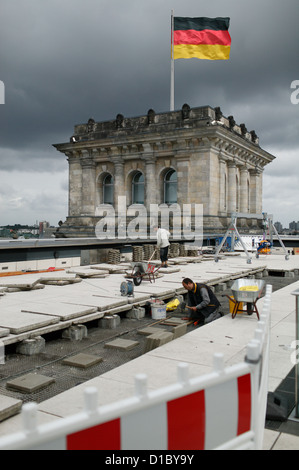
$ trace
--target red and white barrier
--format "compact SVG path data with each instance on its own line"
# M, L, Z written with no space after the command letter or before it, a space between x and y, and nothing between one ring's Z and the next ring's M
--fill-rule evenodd
M88 387L85 391L85 411L70 417L37 427L37 405L32 403L23 405L24 431L0 439L0 450L6 449L125 450L190 450L213 449L261 449L266 409L269 342L269 323L271 286L267 286L263 310L254 339L247 345L247 353L245 361L230 367L224 367L223 355L217 353L214 357L214 370L209 374L194 378L188 378L188 364L178 364L178 380L176 384L154 391L147 391L145 375L135 376L135 396L109 405L97 407L97 389Z

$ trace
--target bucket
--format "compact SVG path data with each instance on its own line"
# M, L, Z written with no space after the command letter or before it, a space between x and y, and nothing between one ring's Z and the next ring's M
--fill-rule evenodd
M165 304L162 302L151 302L151 315L153 319L161 319L166 318L166 304Z
M230 299L229 300L229 307L230 313L233 313L235 307L235 303ZM243 302L239 302L238 309L239 310L243 310ZM234 299L234 297L232 296L230 297ZM242 313L238 311L237 313Z

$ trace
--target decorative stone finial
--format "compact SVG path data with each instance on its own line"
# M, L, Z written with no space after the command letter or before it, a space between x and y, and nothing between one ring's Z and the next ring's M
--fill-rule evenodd
M185 103L182 107L182 118L184 119L188 119L190 114L190 109L191 109L189 105Z
M221 107L216 107L214 108L215 110L215 119L216 121L220 121L221 118L223 114L220 108Z
M148 120L148 124L154 123L156 113L155 112L153 109L149 109L147 114Z
M233 129L236 123L232 115L230 116L228 116L229 126L231 130Z
M123 126L124 116L121 114L117 114L115 124L116 124L116 128L118 128L118 129L122 127Z

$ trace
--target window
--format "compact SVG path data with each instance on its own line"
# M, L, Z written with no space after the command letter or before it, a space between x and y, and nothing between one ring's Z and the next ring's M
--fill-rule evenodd
M112 204L113 206L114 200L114 181L112 175L108 174L109 175L106 175L103 181L103 203L106 204Z
M167 204L177 203L177 174L175 170L170 170L165 174L164 181L164 202Z
M134 175L134 176L132 180L132 203L135 204L144 204L144 178L143 173L139 172Z

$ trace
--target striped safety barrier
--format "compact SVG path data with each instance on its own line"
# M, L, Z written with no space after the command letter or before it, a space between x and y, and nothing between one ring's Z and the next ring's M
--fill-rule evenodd
M169 401L160 403L98 425L66 436L63 447L70 450L78 449L93 450L122 450L143 449L193 450L212 449L223 443L225 440L234 438L251 430L251 386L250 373L222 384L182 396Z

